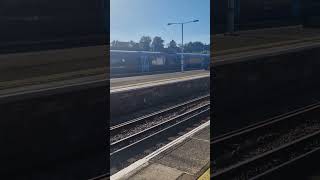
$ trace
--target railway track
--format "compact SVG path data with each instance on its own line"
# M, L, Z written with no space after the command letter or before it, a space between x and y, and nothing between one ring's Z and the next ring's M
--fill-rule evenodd
M88 179L89 180L109 180L110 178L109 179L110 175L111 174L105 173L107 174L103 174L99 176Z
M114 168L119 169L131 163L134 159L138 159L148 153L162 145L163 145L171 138L177 136L188 128L195 124L200 123L209 116L210 104L210 95L205 95L165 109L119 124L110 127L110 145L111 169Z
M212 145L213 149L213 160L211 160L213 165L213 171L211 177L218 179L257 179L264 178L286 166L287 167L293 164L297 161L320 151L320 120L316 118L320 111L320 103L316 103L293 111L241 129L220 136L213 139Z

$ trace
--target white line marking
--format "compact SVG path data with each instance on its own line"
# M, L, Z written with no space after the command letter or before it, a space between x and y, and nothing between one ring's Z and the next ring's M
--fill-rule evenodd
M110 177L111 180L117 180L123 178L127 175L128 175L132 172L137 169L141 166L146 163L151 159L168 149L179 143L180 143L191 136L203 129L209 126L210 126L210 119L209 121L203 124L189 132L180 137L166 145L157 150L145 157L139 160L127 167L118 172Z

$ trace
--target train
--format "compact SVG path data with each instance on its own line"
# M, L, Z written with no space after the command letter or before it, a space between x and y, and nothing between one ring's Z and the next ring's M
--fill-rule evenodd
M184 70L188 70L203 69L208 70L210 63L210 54L190 53L168 53L160 52L138 51L110 50L110 77L123 76L127 76L143 74L148 74L168 72L175 72L181 70L181 56L183 56L184 62Z
M213 34L217 34L224 33L227 31L228 12L232 6L230 6L230 2L234 1L234 27L236 31L243 30L284 26L289 26L298 25L302 23L302 1L298 0L215 0L213 3Z

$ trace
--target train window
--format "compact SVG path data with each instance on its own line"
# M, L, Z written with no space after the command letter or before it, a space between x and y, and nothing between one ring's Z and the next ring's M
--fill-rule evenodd
M202 60L202 58L196 57L192 57L194 58L190 58L190 62L191 64L195 64L201 62Z
M152 57L152 65L164 65L166 60L165 56L156 56Z

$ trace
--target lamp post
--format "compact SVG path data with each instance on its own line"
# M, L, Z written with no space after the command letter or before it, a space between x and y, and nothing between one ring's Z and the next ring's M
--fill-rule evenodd
M184 55L183 57L184 49L184 24L196 22L200 21L198 20L195 20L191 21L184 22L174 23L170 23L166 24L169 25L180 24L181 25L182 35L182 39L181 54L181 72L184 72Z

